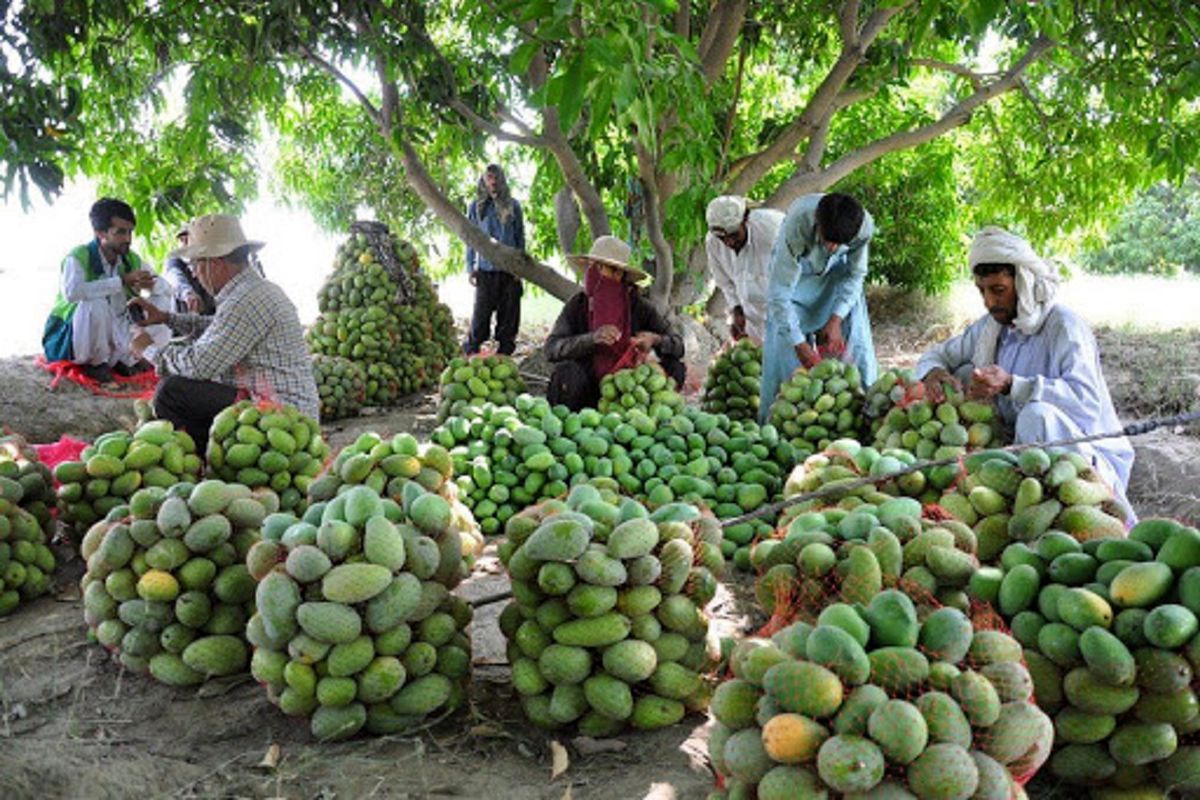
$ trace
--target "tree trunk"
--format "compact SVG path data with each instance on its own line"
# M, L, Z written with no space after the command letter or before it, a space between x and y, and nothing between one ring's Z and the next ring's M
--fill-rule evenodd
M579 207L570 188L565 186L554 195L554 205L556 230L560 251L564 258L575 251L575 245L582 222ZM582 272L579 268L571 265L578 279L582 277Z

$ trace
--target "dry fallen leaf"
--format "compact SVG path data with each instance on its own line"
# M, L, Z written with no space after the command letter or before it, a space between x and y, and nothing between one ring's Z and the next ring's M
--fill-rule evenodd
M499 724L492 721L487 721L474 726L469 730L472 736L483 738L511 738L511 735Z
M556 741L551 741L550 745L552 756L552 761L551 782L565 772L569 767L569 756L566 748Z
M277 768L281 760L281 749L279 745L273 743L268 748L262 759L257 766L263 768L272 770Z
M572 786L568 785L561 800L572 800Z

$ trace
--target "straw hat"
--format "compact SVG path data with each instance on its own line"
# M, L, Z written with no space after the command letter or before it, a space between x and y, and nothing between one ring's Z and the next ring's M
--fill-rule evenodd
M570 263L584 265L593 262L622 270L630 274L636 283L650 278L649 274L629 264L631 249L627 243L617 237L606 235L596 238L588 254L572 254L567 257Z
M225 256L242 247L248 246L256 251L264 246L264 242L249 240L244 235L239 220L235 216L223 214L213 214L199 217L191 221L187 227L189 238L189 244L171 252L169 256L181 258L189 262L201 258L217 258Z

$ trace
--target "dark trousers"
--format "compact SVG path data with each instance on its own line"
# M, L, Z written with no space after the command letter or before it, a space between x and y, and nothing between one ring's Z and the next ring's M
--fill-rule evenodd
M185 430L194 440L201 456L205 453L210 428L215 417L219 412L237 401L239 392L237 387L217 382L198 380L172 375L161 380L153 397L153 407L157 417L172 422L175 427Z
M600 398L599 383L595 377L590 360L572 360L557 363L553 366L547 390L547 399L551 405L564 404L573 412L585 407L596 407ZM674 379L677 391L681 390L686 376L686 367L680 359L668 358L659 362L667 375Z
M515 342L520 320L520 302L523 288L521 279L509 273L497 271L477 271L476 276L475 298L469 335L463 346L464 352L469 355L479 352L483 343L492 338L491 321L494 312L496 318L495 335L499 354L510 355L515 351Z

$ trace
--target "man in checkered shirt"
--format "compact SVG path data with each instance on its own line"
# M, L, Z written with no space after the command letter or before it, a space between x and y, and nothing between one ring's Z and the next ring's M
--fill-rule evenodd
M189 225L190 244L171 253L189 262L198 280L216 300L215 316L164 312L139 297L129 302L142 308L142 326L165 322L177 336L188 337L157 347L144 332L133 339L133 350L153 364L161 378L154 400L155 414L188 431L203 452L214 416L242 396L290 404L314 419L319 419L319 400L309 354L295 307L281 288L263 278L251 263L251 254L263 246L262 242L246 240L237 217L217 214L197 218Z

